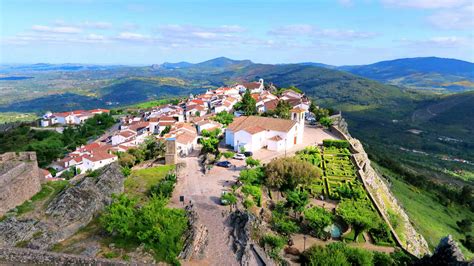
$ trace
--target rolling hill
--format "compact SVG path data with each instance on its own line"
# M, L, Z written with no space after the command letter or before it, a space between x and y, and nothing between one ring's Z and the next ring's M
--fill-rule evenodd
M390 84L422 89L431 89L453 91L474 90L474 63L460 60L434 57L421 57L419 58L411 58L399 59L388 61L384 61L368 65L352 66L342 66L337 69L347 71L354 74Z

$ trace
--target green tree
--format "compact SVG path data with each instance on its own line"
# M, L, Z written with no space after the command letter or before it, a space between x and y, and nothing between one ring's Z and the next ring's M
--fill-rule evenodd
M236 110L242 111L246 116L255 115L257 112L256 104L256 100L251 96L250 90L246 90L242 98L242 101L236 104L235 106Z
M135 206L137 204L137 200L133 198L129 198L126 194L122 194L118 196L114 196L112 202L106 209L104 213L100 219L101 223L106 231L111 234L114 234L122 238L130 238L135 236L137 220Z
M212 118L213 120L218 122L224 125L225 126L227 126L232 123L234 118L233 114L227 112L227 111L223 111L219 113L214 117Z
M201 138L202 149L201 152L204 153L209 153L216 154L218 150L219 139L212 137L208 137L210 138Z
M357 239L357 236L362 232L369 229L376 227L379 221L379 217L371 208L370 203L366 200L356 200L342 199L338 205L336 209L336 213L343 218L345 222L352 225L355 231L355 235L354 239Z
M315 234L315 235L319 237L322 232L323 232L324 228L332 224L334 218L332 214L333 213L328 212L326 209L318 207L315 207L307 209L304 212L304 219L308 226Z
M239 181L240 181L245 184L250 184L255 185L262 184L265 176L265 173L262 167L257 167L255 168L242 170L239 175Z
M171 126L167 126L160 132L160 136L162 137L166 134L170 132L171 128Z
M119 164L123 167L126 167L130 169L130 168L134 166L136 162L136 157L131 154L127 152L123 152L118 154L119 159L118 160Z
M465 219L461 220L456 222L456 223L461 230L461 231L466 232L471 232L472 228L472 220L470 219Z
M319 121L324 117L328 117L330 113L328 109L320 108L314 108L312 112L314 113L315 117L316 120Z
M145 139L145 140L141 148L142 149L144 150L145 160L155 159L159 157L163 157L166 151L166 145L163 141L159 140L157 140L155 136L150 136Z
M323 126L327 128L329 128L333 123L332 119L326 116L327 117L322 117L319 121L319 123Z
M287 191L286 194L286 206L290 208L296 213L301 213L309 202L309 196L307 191L303 190L294 190L292 191Z
M313 180L320 177L320 169L310 163L299 159L294 157L288 157L286 158L279 158L275 159L268 163L265 169L266 175L266 184L271 187L283 190L293 190L300 185L305 186L311 184Z
M253 157L247 157L245 161L247 166L252 167L256 167L260 166L260 160L252 158Z
M352 266L347 259L344 248L338 246L332 247L328 247L334 244L330 244L325 247L315 245L306 250L302 255L303 265L320 266Z
M274 111L274 114L278 117L284 119L290 119L290 115L291 105L286 101L280 100L277 105Z

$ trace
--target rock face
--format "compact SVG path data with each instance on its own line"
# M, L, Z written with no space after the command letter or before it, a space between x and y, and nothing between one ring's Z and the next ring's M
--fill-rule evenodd
M266 254L259 246L252 242L250 236L253 225L254 226L258 223L257 219L252 215L247 212L243 212L238 210L230 215L231 225L233 229L231 233L231 237L233 241L233 248L239 261L241 265L276 265Z
M103 168L99 176L95 177L85 177L74 186L67 188L55 198L52 201L47 207L44 213L44 218L40 220L29 219L27 220L18 220L13 217L0 222L0 247L12 247L21 244L33 249L49 250L56 243L70 237L82 227L88 224L106 205L110 204L112 195L123 192L123 183L125 178L121 172L118 164L112 164Z
M457 244L453 239L451 235L449 235L442 239L435 250L432 256L427 256L422 259L419 264L422 265L474 265L474 263L470 263L466 262L461 250Z
M0 216L4 215L9 210L21 204L41 190L40 180L40 174L36 158L36 152L22 152L18 154L11 152L0 155Z
M199 217L193 205L188 205L185 209L188 218L188 222L189 228L185 235L185 242L184 247L178 258L183 260L188 261L192 259L203 259L205 255L205 250L207 246L208 242L208 229L203 225L199 221Z

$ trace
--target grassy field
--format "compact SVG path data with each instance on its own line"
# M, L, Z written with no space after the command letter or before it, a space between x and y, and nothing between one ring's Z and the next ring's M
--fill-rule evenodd
M28 122L36 120L38 118L36 114L32 113L27 113L7 112L0 112L0 124L14 122Z
M175 99L171 99L167 98L168 99L153 100L130 105L119 109L147 109L158 106L167 104L176 101Z
M154 185L156 185L159 181L165 177L167 173L174 170L174 165L164 165L155 167L136 170L133 170L131 174L125 181L125 194L132 195L140 197L144 196L149 189Z
M441 204L438 199L428 192L421 190L406 183L394 177L393 173L379 167L378 169L392 177L390 180L392 184L391 190L403 206L411 220L417 231L424 236L431 248L436 247L442 237L451 234L458 242L466 258L473 258L474 254L461 245L459 239L464 238L456 224L457 220L458 221L469 217L474 220L474 214L465 207L454 204L448 207Z

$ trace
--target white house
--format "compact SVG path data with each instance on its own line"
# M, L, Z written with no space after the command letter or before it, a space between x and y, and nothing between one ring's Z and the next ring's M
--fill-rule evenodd
M197 134L195 133L185 131L181 131L180 133L179 131L176 137L176 148L178 153L182 156L186 156L188 155L196 148L197 144Z
M115 161L117 161L118 157L116 155L107 153L108 152L94 152L96 153L92 153L89 155L85 155L83 158L83 162L80 168L82 172L85 172L89 170L92 171L98 169L111 163Z
M127 130L129 129L125 130L124 130L112 136L111 140L111 144L115 146L129 141L136 137L137 133L132 130Z
M293 112L292 110L292 120L280 119L267 117L251 116L242 116L234 119L234 122L227 127L225 134L225 138L226 144L234 147L235 152L243 148L246 151L256 151L262 148L266 148L273 151L282 151L293 147L294 145L302 143L303 139L304 125L304 112L300 114L298 109Z

